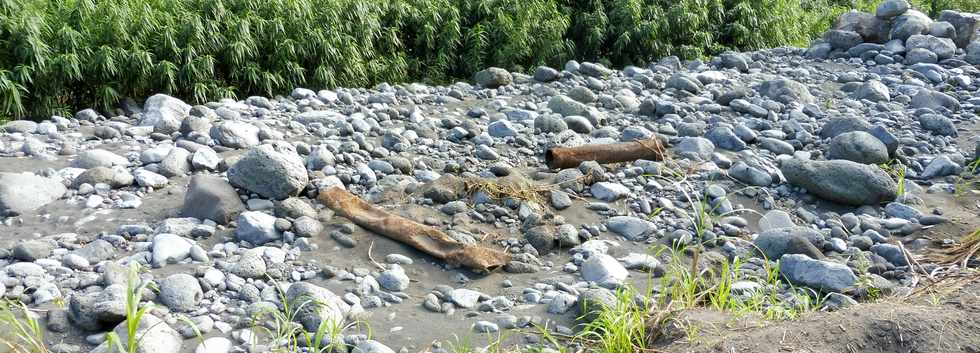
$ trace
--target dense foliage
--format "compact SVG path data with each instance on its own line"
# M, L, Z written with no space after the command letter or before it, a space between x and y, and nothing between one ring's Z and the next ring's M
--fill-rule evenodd
M274 95L298 87L362 86L380 82L422 81L439 82L467 76L488 65L523 71L542 64L558 66L568 59L597 60L615 65L638 64L670 54L692 59L730 49L749 49L787 45L802 45L824 29L839 7L811 0L275 0L0 0L0 69L0 118L67 114L83 106L108 110L125 97L139 98L161 91L195 102L255 94Z

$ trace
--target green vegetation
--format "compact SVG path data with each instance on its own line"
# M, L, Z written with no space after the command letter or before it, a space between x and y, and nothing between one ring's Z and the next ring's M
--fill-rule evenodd
M0 301L0 328L4 333L0 335L0 351L13 352L38 353L49 353L50 351L44 341L44 335L45 331L38 319L36 314L29 309L23 303L6 300Z
M803 46L824 30L836 15L853 5L836 0L418 0L361 1L357 0L110 0L6 0L0 1L0 52L8 53L0 57L0 117L45 117L55 114L65 115L90 106L107 112L125 97L139 99L161 91L197 103L224 97L283 94L295 87L365 86L380 82L426 81L439 82L468 77L488 65L526 72L541 64L560 66L567 59L598 61L614 65L640 64L668 55L697 58L731 49L744 50L785 45Z
M143 291L148 288L150 282L143 282L139 276L140 270L140 265L135 262L131 262L128 274L127 281L125 308L126 316L125 326L126 330L126 340L124 342L115 331L110 331L106 336L108 344L117 352L136 353L139 349L139 343L142 337L138 333L143 317L148 310L152 309L152 304L148 303L140 307L140 303Z

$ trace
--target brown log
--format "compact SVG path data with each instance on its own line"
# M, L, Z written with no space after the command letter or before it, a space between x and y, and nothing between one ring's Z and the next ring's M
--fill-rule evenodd
M339 187L332 187L319 193L319 200L338 214L371 231L413 247L432 256L445 260L450 264L464 266L476 270L489 271L507 264L510 260L510 255L502 251L485 247L460 243L440 230L385 211L369 204L360 198Z
M602 164L633 161L640 159L660 161L664 159L666 152L664 145L656 137L651 139L609 144L596 144L573 147L555 147L547 150L545 157L548 167L553 169L574 168L584 161L595 161Z

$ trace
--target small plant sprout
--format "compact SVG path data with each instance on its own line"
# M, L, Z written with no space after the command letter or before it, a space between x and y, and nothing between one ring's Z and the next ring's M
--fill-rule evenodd
M140 265L134 261L130 263L127 279L126 297L125 308L126 318L125 322L126 336L125 342L120 338L116 332L109 332L107 336L107 340L110 346L115 346L118 352L137 353L141 339L138 331L143 317L148 310L152 308L152 304L148 303L140 308L140 303L143 291L148 288L150 282L143 282L140 277Z

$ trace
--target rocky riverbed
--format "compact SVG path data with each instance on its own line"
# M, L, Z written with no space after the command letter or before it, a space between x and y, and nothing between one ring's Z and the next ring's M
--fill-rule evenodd
M87 109L68 117L6 122L0 135L1 295L28 305L45 329L45 339L55 352L108 351L107 331L125 332L127 292L143 282L140 352L177 353L261 352L290 346L274 334L279 328L314 333L327 321L335 347L373 353L451 350L465 340L477 346L501 337L508 347L555 347L540 334L575 335L584 304L606 305L615 302L617 290L629 287L659 295L674 262L710 269L737 258L741 264L735 295L767 290L793 304L801 293L816 299L820 311L836 311L884 296L905 296L917 286L920 274L945 269L944 264L914 260L980 226L974 183L980 108L980 16L949 11L933 21L901 0L887 0L873 14L850 12L809 48L780 48L744 53L728 52L707 61L682 61L670 56L644 67L608 68L592 62L569 62L562 68L539 67L530 75L492 68L477 73L472 81L437 87L418 83L317 91L299 87L286 97L252 97L193 105L161 93L106 114ZM322 205L316 196L328 187L340 187L392 213L440 229L457 241L506 251L512 257L505 267L484 274L453 265L356 225ZM543 161L548 148L623 142L658 138L668 147L665 159L606 164L587 161L572 169L550 170ZM779 285L766 280L778 260Z

